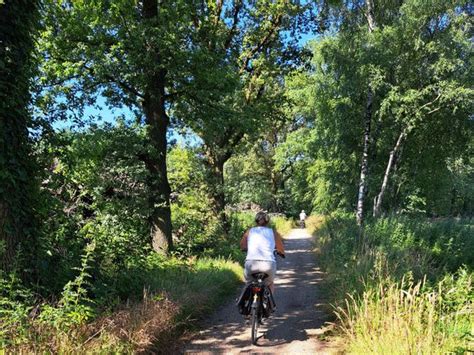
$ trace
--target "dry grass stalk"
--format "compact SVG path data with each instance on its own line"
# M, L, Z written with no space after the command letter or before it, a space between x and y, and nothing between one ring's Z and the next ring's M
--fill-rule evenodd
M176 326L175 318L179 313L179 308L177 304L169 300L166 296L162 295L151 297L145 292L143 301L127 305L122 309L115 312L111 315L101 318L91 324L88 328L88 332L90 335L81 346L84 350L101 348L100 343L107 343L107 347L115 348L120 344L131 344L133 352L144 352L156 346L161 338L167 336Z

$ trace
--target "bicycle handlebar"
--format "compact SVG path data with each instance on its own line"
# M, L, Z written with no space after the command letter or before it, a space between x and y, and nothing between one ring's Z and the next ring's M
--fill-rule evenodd
M284 259L285 258L286 258L285 254L281 253L276 250L274 250L274 254L275 256L279 256Z

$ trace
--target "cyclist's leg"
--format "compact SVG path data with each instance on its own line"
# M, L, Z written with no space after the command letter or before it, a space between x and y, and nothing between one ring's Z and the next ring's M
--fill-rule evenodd
M276 272L276 263L271 261L250 260L245 262L245 270L244 274L248 283L249 283L253 280L252 273L262 272L267 274L269 276L265 280L265 284L269 287L273 294L274 291L274 280Z
M266 278L267 285L270 289L273 295L275 291L274 288L274 281L276 273L276 262L267 262L267 268L265 272L269 275L267 279Z
M244 271L244 278L247 286L248 285L254 280L252 274L259 271L255 271L256 267L256 261L252 260L247 260L246 262L245 260Z

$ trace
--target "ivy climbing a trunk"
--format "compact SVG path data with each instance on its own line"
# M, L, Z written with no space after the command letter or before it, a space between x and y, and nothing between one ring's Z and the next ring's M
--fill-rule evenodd
M29 86L32 69L31 61L33 46L33 31L36 25L38 5L36 1L18 0L10 0L0 4L0 265L2 270L9 271L20 264L18 258L20 250L24 260L28 260L31 267L35 254L33 199L35 191L34 166L32 162L28 129L30 125L28 107L30 100Z

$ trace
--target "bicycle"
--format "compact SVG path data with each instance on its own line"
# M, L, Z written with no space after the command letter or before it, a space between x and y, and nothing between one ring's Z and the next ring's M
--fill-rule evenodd
M273 297L269 288L264 284L264 280L269 276L265 273L260 272L252 275L255 280L250 284L252 304L251 305L251 334L252 344L255 345L257 344L258 336L258 328L261 323L263 318L267 318L271 314L275 307Z
M253 273L252 276L254 280L250 283L249 288L251 290L250 297L252 301L250 309L251 333L252 344L256 346L258 338L258 328L262 321L263 318L267 318L275 311L276 305L271 291L268 286L265 285L264 281L269 275L263 272ZM280 254L275 251L275 255L285 258L285 254Z

